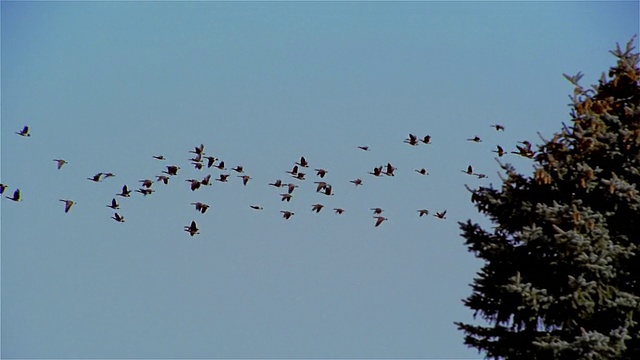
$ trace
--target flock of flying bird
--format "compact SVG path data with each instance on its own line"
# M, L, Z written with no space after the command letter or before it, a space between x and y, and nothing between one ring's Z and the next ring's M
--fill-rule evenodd
M204 145L202 144L188 152L194 155L189 160L196 169L213 168L223 171L227 170L223 161L204 152ZM176 165L167 165L160 175L155 176L156 180L148 179L139 180L140 186L134 191L146 196L154 193L153 184L157 182L168 184L170 179L178 175L180 167ZM119 193L115 195L107 206L114 211L111 218L120 223L125 222L125 217L115 210L121 209L116 197L130 197L132 192L126 184ZM329 196L334 195L332 185L323 180L328 171L322 168L315 168L314 172L319 179L315 181L316 187L316 192ZM302 172L309 168L309 164L303 155L290 170L285 172L298 181L306 181L306 173ZM281 201L291 202L293 192L299 185L293 182L284 182L279 179L268 185L287 190L281 194ZM393 176L396 169L390 162L373 168L369 174L376 177L385 176ZM523 140L512 153L531 159L535 154L531 148L531 143ZM202 186L208 186L212 185L211 173L200 179L185 179L189 184L191 191L195 191ZM408 138L403 142L411 146L416 146L420 144L431 144L431 136L427 135L422 138L410 133ZM243 166L239 165L231 169L241 180L245 187L252 178L245 173ZM375 220L374 227L380 226L387 218L382 215L384 210L380 208L371 208ZM109 172L100 172L86 179L93 182L100 182L115 175ZM194 219L190 224L184 226L184 230L192 236L199 234L200 229ZM475 172L470 164L466 169L460 171L468 175L477 176L480 180L488 175ZM210 206L202 202L190 203L203 215ZM60 199L64 204L64 212L68 213L76 202L69 199ZM21 201L20 189L16 188L11 196L5 197L15 202ZM212 181L228 182L231 172L222 173ZM26 126L15 134L25 137L30 137L29 127ZM317 203L312 205L311 211L318 213L324 208L323 204ZM433 216L439 219L446 219L447 209L439 212L435 212ZM498 144L493 152L501 157L507 152ZM67 162L63 159L53 159L59 171ZM295 213L287 210L281 210L283 218L290 219ZM418 217L429 215L429 209L418 209ZM363 184L362 179L358 178L349 181L357 187ZM497 131L504 131L504 126L499 124L490 125ZM422 168L414 171L421 175L429 175L426 169ZM473 142L482 142L481 137L475 136L466 140ZM153 158L159 161L167 160L163 155L154 155ZM6 191L7 185L0 183L0 195ZM341 208L333 208L334 212L339 215L346 211ZM253 210L264 210L260 205L249 205ZM369 146L357 146L361 151L370 151Z

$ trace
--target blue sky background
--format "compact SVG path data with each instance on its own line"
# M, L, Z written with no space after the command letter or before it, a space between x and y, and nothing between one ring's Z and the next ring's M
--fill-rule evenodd
M500 185L493 149L499 144L510 152L521 139L539 143L538 131L549 138L569 119L568 96L573 89L561 74L585 73L583 85L593 84L616 60L607 51L638 33L638 2L128 2L1 2L1 182L8 185L6 196L21 188L23 202L1 199L2 358L281 358L481 358L481 354L466 347L453 321L472 321L472 312L461 305L481 264L465 248L457 223L470 218L490 226L473 208L464 185ZM215 169L195 170L189 163L189 150L202 143L206 152L225 161L227 168L241 164L252 179L245 188L235 174L229 181L191 192L185 179L221 173ZM135 189L140 179L153 178L170 163L182 168L168 185L154 184L155 194L119 200L126 223L115 222L107 205L124 183ZM326 168L336 196L328 197L314 192L314 167ZM266 185L277 179L300 184L290 204L279 201L282 190ZM286 173L302 155L311 163L305 182L292 179ZM367 174L373 167L389 162L398 168L395 177L376 178ZM403 143L408 134L431 135L433 144L413 147ZM512 154L502 159L530 174L532 162ZM382 207L388 220L375 229L370 207ZM416 216L420 208L447 212L447 220ZM99 172L113 172L117 176L96 184L85 179ZM191 238L182 228L195 219L202 233ZM212 205L206 214L197 213L190 203L198 200ZM489 178L477 179L460 172L469 165ZM60 199L72 199L78 203L65 215ZM14 133L29 124L33 136L24 139ZM70 163L57 171L53 158L64 158ZM310 210L317 201L327 206L317 215ZM293 218L284 220L279 210L295 211ZM504 133L489 127L496 122L506 126ZM340 217L330 210L336 206L347 209ZM168 158L164 163L151 158L158 153ZM359 144L371 146L369 153L356 149ZM251 203L265 207L261 212L249 209ZM413 172L425 166L429 177ZM481 144L465 141L478 134ZM362 177L361 188L348 182Z

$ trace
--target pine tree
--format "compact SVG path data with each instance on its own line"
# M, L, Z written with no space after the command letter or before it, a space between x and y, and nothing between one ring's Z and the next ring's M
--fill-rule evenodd
M486 321L486 326L455 323L465 334L465 344L494 359L640 359L640 196L637 186L640 182L640 84L639 53L633 53L633 38L623 51L618 44L613 53L618 63L592 87L587 90L578 84L582 74L566 77L575 87L572 97L572 126L565 126L548 141L543 138L535 153L523 145L520 154L532 158L534 169L532 176L520 175L511 164L499 164L506 174L500 189L489 187L470 189L472 203L495 225L490 232L470 220L460 225L468 249L485 262L472 285L472 293L463 303Z

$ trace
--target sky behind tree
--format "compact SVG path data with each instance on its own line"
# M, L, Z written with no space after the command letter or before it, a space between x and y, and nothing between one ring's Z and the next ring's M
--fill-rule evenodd
M465 347L453 321L472 322L472 313L461 304L480 263L466 250L457 222L471 218L486 223L471 205L465 186L499 185L496 145L513 152L518 141L540 142L536 132L549 137L570 119L567 95L573 90L562 74L586 73L582 85L592 85L616 61L608 51L638 33L638 2L95 2L1 2L2 149L0 181L7 186L6 197L21 189L22 202L1 199L2 357L43 358L269 358L480 358L476 351ZM138 190L140 180L159 176L168 164L182 167L168 184L153 183L154 194L118 198L125 223L114 222L108 205L124 184ZM195 169L188 160L201 143L206 153L224 161L228 170ZM217 182L191 192L187 179L221 174L232 173L228 183ZM287 173L303 155L310 163L305 180L295 180ZM297 184L290 202L280 201L285 189L267 185L277 179ZM530 160L509 153L501 158L526 173L532 169ZM403 142L409 134L432 135L431 144L410 145ZM396 169L393 176L375 177L367 173L390 162ZM332 184L333 197L316 193L316 180ZM245 187L231 168L239 164L252 178ZM374 228L373 207L381 207L387 220ZM117 175L96 183L87 179L100 171ZM191 237L183 228L195 220L201 233ZM211 205L203 215L191 203L200 201ZM488 177L482 179L464 173L468 166ZM66 214L61 198L77 202ZM315 167L329 170L323 180L314 174ZM31 137L14 134L29 124ZM310 210L316 202L325 206L318 214ZM68 160L60 170L52 159ZM447 209L446 220L432 216ZM296 213L286 221L280 210ZM491 124L504 124L505 131L496 131ZM417 210L425 208L430 214L419 218ZM348 181L358 178L364 183L357 187ZM483 142L467 141L477 135ZM416 173L424 167L430 175Z

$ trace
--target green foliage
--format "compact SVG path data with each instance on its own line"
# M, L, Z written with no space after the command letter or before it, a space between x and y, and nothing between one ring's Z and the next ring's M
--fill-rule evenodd
M640 55L633 52L632 39L623 51L619 46L612 52L618 63L589 90L579 85L581 74L566 77L575 87L572 97L572 124L539 145L536 154L531 153L535 170L532 176L521 175L509 164L500 164L506 175L501 188L483 187L472 190L472 201L480 212L489 217L495 227L489 232L470 221L459 223L468 248L485 263L472 284L472 293L463 303L487 322L489 326L456 323L465 333L465 343L486 354L487 358L522 359L640 359L640 195L637 188L640 179Z

